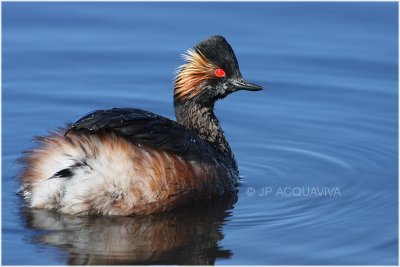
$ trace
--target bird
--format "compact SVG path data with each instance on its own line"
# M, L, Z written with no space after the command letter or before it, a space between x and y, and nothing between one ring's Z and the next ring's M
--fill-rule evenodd
M214 111L215 102L234 92L241 90L258 91L263 87L249 82L242 77L236 56L232 48L223 36L215 35L202 40L182 54L185 63L177 69L174 81L173 101L176 121L148 111L130 108L116 108L105 110L96 110L69 124L44 136L35 137L38 146L24 152L20 160L23 165L20 177L21 186L19 191L29 208L54 210L61 213L76 216L116 216L145 215L162 212L195 202L220 196L227 192L236 190L239 179L239 172L237 163Z

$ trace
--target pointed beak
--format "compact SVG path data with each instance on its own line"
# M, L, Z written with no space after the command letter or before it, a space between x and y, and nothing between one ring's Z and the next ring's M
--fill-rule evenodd
M252 91L258 91L263 89L263 87L249 82L243 79L244 78L238 78L240 79L235 79L230 82L238 89L242 89Z

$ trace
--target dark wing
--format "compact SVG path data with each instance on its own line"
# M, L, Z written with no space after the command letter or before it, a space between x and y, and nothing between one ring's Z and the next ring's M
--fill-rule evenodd
M201 155L215 153L210 144L199 137L192 131L187 129L178 123L162 116L149 112L137 109L123 108L116 108L108 110L97 110L83 117L71 125L65 134L66 135L71 131L93 134L105 131L110 131L119 135L136 144L146 145L169 152L181 155Z

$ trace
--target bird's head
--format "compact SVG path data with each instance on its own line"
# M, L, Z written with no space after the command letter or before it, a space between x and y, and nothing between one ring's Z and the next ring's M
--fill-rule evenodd
M211 36L196 45L183 54L186 63L178 68L177 75L175 80L174 99L177 102L193 101L206 104L213 103L218 99L223 98L231 93L242 89L244 90L257 91L262 89L261 86L248 82L242 77L236 57L233 50L223 36Z

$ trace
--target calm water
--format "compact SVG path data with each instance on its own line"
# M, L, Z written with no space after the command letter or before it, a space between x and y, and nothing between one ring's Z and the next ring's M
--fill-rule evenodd
M397 264L398 201L397 76L398 68L397 3L67 3L3 3L3 57L2 246L3 264L106 264L110 263L263 264ZM216 201L153 216L129 218L75 218L45 211L24 209L15 193L18 187L17 177L20 166L15 162L23 150L33 147L32 138L78 118L91 110L116 107L134 107L148 110L173 118L172 95L173 71L182 61L178 54L211 34L224 34L236 52L244 77L265 87L261 92L239 92L218 103L216 110L237 159L243 179L238 193Z

